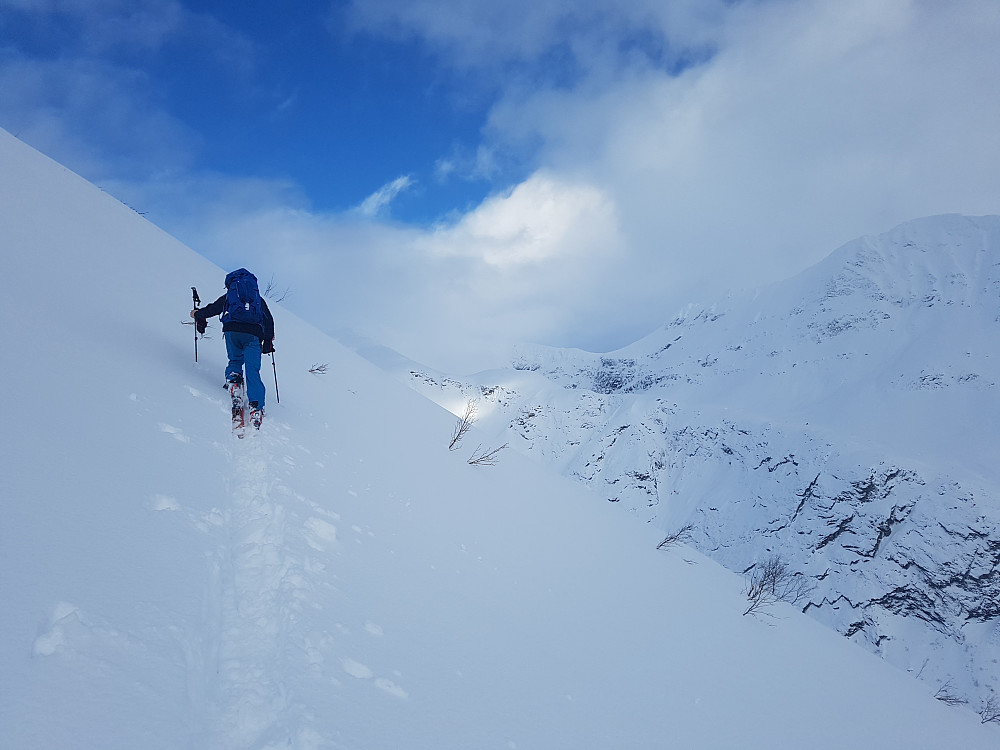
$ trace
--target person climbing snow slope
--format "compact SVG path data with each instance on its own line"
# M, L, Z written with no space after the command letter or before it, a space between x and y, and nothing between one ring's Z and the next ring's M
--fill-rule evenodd
M228 273L225 279L226 292L214 302L202 308L194 308L191 313L199 333L204 333L209 318L219 315L226 345L228 362L225 372L226 382L232 394L236 389L241 393L245 381L251 421L259 429L264 413L266 390L260 375L261 355L274 352L274 321L266 302L259 293L256 277L244 267ZM234 424L236 418L234 406Z

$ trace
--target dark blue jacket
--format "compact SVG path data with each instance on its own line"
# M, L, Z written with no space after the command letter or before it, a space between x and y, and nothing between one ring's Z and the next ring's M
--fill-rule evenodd
M239 321L226 321L223 325L223 332L231 331L248 333L256 335L263 342L270 342L274 337L274 321L266 302L262 296L261 300L264 319L263 326ZM226 292L214 302L195 311L195 321L202 329L205 319L219 315L226 310L227 298Z

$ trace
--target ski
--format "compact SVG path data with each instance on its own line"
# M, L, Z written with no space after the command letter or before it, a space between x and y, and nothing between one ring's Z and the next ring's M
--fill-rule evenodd
M263 419L263 410L251 404L250 411L250 421L253 427L257 430L259 430Z
M244 395L244 385L242 375L238 374L234 374L229 381L229 390L232 401L232 428L234 433L237 437L242 439L245 433L246 415L246 411Z

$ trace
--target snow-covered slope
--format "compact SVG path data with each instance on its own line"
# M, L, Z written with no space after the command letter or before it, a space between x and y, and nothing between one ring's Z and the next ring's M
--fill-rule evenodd
M0 242L3 246L5 339L0 590L0 748L169 748L698 748L996 747L1000 732L967 707L945 706L922 684L785 606L770 610L774 617L743 617L742 579L685 547L657 552L658 533L629 519L590 491L509 450L495 467L472 467L465 461L483 432L448 450L454 418L275 305L280 405L270 392L268 417L260 434L238 442L230 434L221 376L224 363L219 332L200 342L197 366L187 317L192 284L208 299L225 274L119 203L0 131ZM327 364L327 374L309 374L313 364Z
M804 610L945 692L979 704L1000 690L1000 388L1000 217L943 216L914 221L884 235L852 241L809 271L786 282L706 308L693 307L634 345L607 355L525 346L509 369L456 380L414 365L393 364L418 390L456 411L468 399L478 400L482 430L584 482L617 505L668 533L689 524L695 546L736 572L776 552L816 585Z

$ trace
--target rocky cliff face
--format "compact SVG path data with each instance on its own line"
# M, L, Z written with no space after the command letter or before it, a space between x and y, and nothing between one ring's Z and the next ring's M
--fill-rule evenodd
M490 372L462 382L412 367L412 385L442 403L480 402L480 430L577 477L626 511L669 532L691 524L692 544L735 571L747 573L764 557L778 553L812 590L801 609L948 694L977 704L1000 689L1000 335L1000 218L944 216L908 223L885 235L852 241L811 270L782 284L707 307L692 307L637 344L606 355L535 347L519 350L510 370Z

